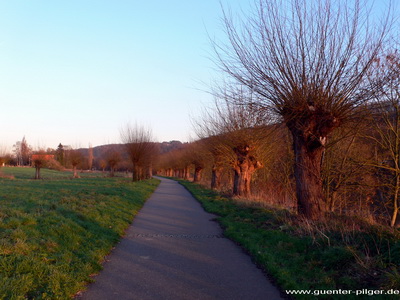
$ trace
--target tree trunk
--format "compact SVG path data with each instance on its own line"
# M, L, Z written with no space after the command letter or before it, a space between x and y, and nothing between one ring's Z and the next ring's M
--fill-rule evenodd
M36 166L35 171L35 179L40 179L41 178L40 175L40 167Z
M398 217L399 215L399 208L397 208L393 210L393 212L391 220L391 227L400 228L400 222Z
M132 173L132 181L134 182L139 181L139 170L138 166L134 165L136 166L133 166Z
M330 212L334 212L335 210L336 203L337 197L336 198L337 194L337 192L335 189L333 192L332 190L329 201L327 208L328 208Z
M293 144L295 159L294 170L298 208L299 213L310 219L315 220L323 218L325 209L324 210L323 195L323 187L321 175L321 163L325 148L324 145L326 137L320 138L321 143L310 143L310 139L305 138L304 139L304 134L301 134L297 131L292 131L293 139ZM310 138L314 140L315 137Z
M220 168L213 166L212 170L211 185L211 189L216 190L220 188L221 180L221 168Z
M245 193L244 188L245 187L241 184L243 181L241 179L240 169L238 168L237 167L234 171L233 191L233 194L236 195L241 195Z
M203 168L198 166L195 166L195 169L193 182L199 182L201 179L202 172Z
M398 227L399 225L397 219L398 219L399 207L398 203L399 203L400 182L400 176L398 175L396 175L395 191L393 197L393 209L391 219L391 227Z
M262 167L262 165L252 154L250 145L242 145L242 146L234 148L235 153L237 158L233 166L234 172L234 177L233 194L240 196L246 196L250 195L250 185L252 176L256 170Z
M110 167L110 177L114 177L114 167Z
M234 169L234 179L233 194L239 196L249 196L251 193L250 182L251 184L251 178L256 169L250 165L248 163L243 163L238 167Z
M189 178L189 168L190 167L186 166L184 168L184 173L183 178L186 180L190 179Z
M77 167L75 166L73 166L73 178L79 178L78 172L77 171Z
M328 136L334 129L340 125L339 121L331 112L323 107L315 106L310 102L307 107L301 109L295 110L289 106L283 115L286 124L292 135L294 156L294 171L296 186L296 191L298 212L307 218L313 220L323 219L326 208L323 198L323 185L321 173L322 167L322 161Z
M152 164L151 164L147 166L146 171L146 179L148 179L152 178L153 174L153 171Z

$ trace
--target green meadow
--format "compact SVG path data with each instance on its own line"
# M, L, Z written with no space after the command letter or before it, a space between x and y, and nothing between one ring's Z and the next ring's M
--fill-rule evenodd
M132 183L129 178L120 177L110 178L103 177L101 173L82 173L80 179L72 179L72 174L68 172L61 172L42 169L42 180L33 180L34 168L2 168L0 182L0 299L69 299L86 286L91 280L91 276L99 272L104 258L120 238L146 200L156 188L160 181L154 179L140 182Z

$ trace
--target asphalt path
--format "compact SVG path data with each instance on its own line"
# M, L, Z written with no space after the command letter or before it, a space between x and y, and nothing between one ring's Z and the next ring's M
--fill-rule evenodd
M252 263L250 257L243 252L238 246L223 236L222 231L212 214L206 213L200 205L183 186L172 180L162 178L159 186L143 207L121 241L107 258L102 271L94 278L95 282L89 285L87 290L78 298L86 300L137 299L281 299L280 293L269 281L262 271Z

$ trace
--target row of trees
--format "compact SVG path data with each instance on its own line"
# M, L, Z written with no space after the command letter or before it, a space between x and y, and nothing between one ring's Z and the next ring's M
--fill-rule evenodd
M222 134L210 136L188 144L183 144L181 148L161 155L157 168L160 175L179 177L209 185L213 189L251 200L261 201L265 204L298 210L295 175L293 163L294 157L291 133L283 124L274 124L259 128L246 128L242 130L224 130ZM363 111L363 119L358 119L339 128L330 138L330 142L326 147L323 159L321 159L321 179L323 194L323 211L355 215L374 219L392 226L398 225L399 197L398 160L400 156L399 107L396 103L392 106L381 98L379 102ZM210 130L215 125L211 122L201 122L198 128L200 133L204 133L204 128ZM231 121L232 128L238 125L240 118L237 114ZM228 118L221 118L214 129L220 129L221 122L227 122ZM222 117L231 115L230 107ZM247 117L241 121L248 122ZM208 115L205 120L210 120Z
M192 145L207 151L182 151L174 155L182 157L172 165L164 162L163 170L185 170L191 163L194 169L194 179L205 166L204 162L211 162L211 187L219 188L222 166L229 168L233 174L228 180L233 186L233 194L247 196L251 193L250 183L275 190L279 187L285 188L285 199L292 197L292 202L300 214L311 220L323 219L327 211L344 210L362 210L367 206L379 207L380 213L389 212L391 225L395 226L399 210L400 174L398 122L399 94L399 55L395 47L390 47L397 36L390 36L392 22L389 14L376 22L370 18L368 2L354 1L352 8L347 1L299 1L259 0L253 14L235 18L225 10L223 20L227 42L212 41L217 64L227 79L212 90L215 97L215 108L206 112L201 120L196 123L200 140Z
M136 181L148 178L152 176L154 162L158 154L158 145L153 141L151 130L143 126L137 124L133 125L127 125L121 132L121 138L124 144L106 145L102 147L100 151L95 158L94 150L90 145L88 149L73 149L69 146L65 146L60 143L56 149L41 149L33 151L26 141L25 137L14 145L14 156L4 148L0 149L0 167L4 164L8 164L20 166L31 165L36 168L36 173L35 178L39 180L41 168L46 167L56 169L73 168L73 178L79 178L78 169L93 170L93 169L110 170L110 176L114 176L115 171L117 167L121 170L132 172L132 180Z

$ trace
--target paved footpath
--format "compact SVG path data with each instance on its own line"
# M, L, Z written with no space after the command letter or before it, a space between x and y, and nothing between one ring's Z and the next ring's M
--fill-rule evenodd
M222 231L217 222L213 221L214 215L206 213L199 204L184 187L172 180L160 178L162 182L135 218L126 235L108 257L103 270L80 298L85 300L166 299L251 299L281 299L280 293L268 280L262 272L251 261L249 257L235 244L222 236Z

